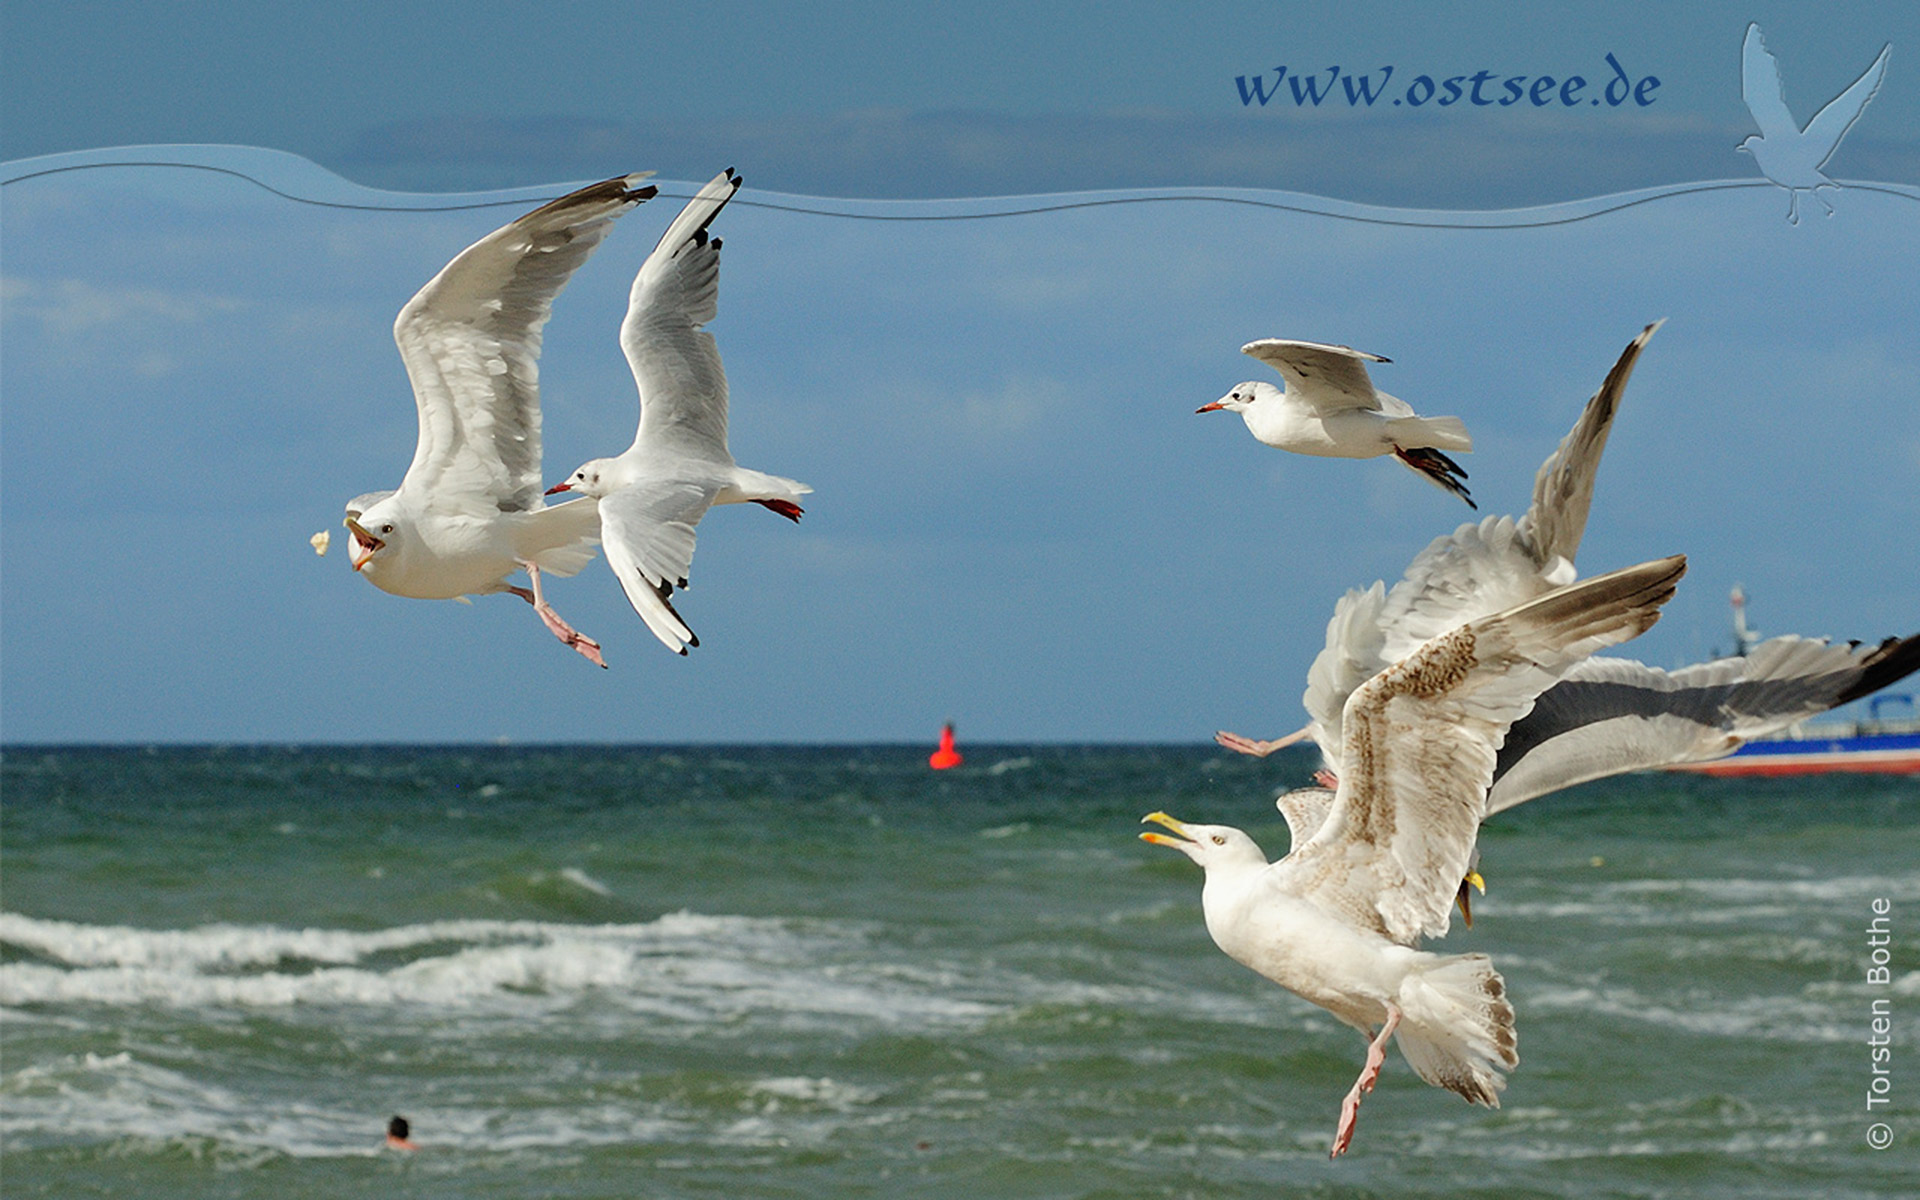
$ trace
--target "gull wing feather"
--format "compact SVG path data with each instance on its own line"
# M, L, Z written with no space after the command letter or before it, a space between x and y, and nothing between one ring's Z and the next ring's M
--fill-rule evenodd
M1790 140L1802 132L1787 106L1776 60L1765 48L1762 34L1758 23L1749 23L1742 46L1742 95L1764 139L1782 135Z
M1335 790L1317 786L1291 790L1276 796L1276 806L1289 826L1292 847L1301 847L1314 836L1324 823L1336 796Z
M402 308L393 331L415 393L419 420L419 443L401 489L429 493L438 507L476 513L531 511L542 507L540 415L537 362L553 299L604 239L616 218L655 194L656 188L639 185L645 174L634 174L594 184L547 204L479 240L453 259Z
M717 315L720 240L708 237L708 227L742 184L731 168L707 183L673 221L636 276L620 337L640 394L640 419L634 445L667 446L702 459L732 464L727 445L727 383L715 338L701 327Z
M1277 339L1260 339L1244 345L1241 351L1271 366L1284 377L1288 394L1312 406L1322 416L1353 409L1382 411L1384 397L1374 390L1364 362L1386 362L1391 360L1344 346ZM1397 408L1387 414L1394 416L1412 415L1411 408L1396 400Z
M1518 523L1521 541L1542 567L1559 557L1571 563L1575 559L1588 517L1597 470L1618 406L1641 352L1665 319L1650 323L1624 350L1565 438L1537 472L1530 507Z
M1470 862L1498 752L1509 725L1575 663L1603 646L1626 640L1651 627L1686 566L1679 555L1595 577L1454 629L1368 681L1347 703L1340 786L1323 824L1311 839L1271 869L1273 884L1405 944L1447 932L1453 898Z
M1796 722L1876 691L1920 668L1920 635L1888 639L1876 646L1830 644L1825 640L1788 635L1764 641L1748 655L1702 663L1669 672L1631 660L1595 657L1578 664L1512 728L1500 752L1487 808L1490 814L1575 784L1624 772L1723 757L1753 739L1777 733Z
M615 491L598 502L603 550L632 606L652 631L669 649L681 654L699 642L669 602L674 586L686 587L695 545L695 527L712 504L715 488L685 479L649 479Z

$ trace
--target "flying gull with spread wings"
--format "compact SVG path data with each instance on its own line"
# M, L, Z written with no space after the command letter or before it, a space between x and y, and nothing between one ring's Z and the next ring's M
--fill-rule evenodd
M601 525L592 503L547 505L543 497L538 363L542 337L555 298L610 231L614 220L657 193L639 173L583 187L492 232L454 258L402 308L393 330L415 394L419 431L416 453L398 489L358 495L345 506L354 569L383 591L413 598L452 599L505 592L524 598L561 641L604 668L598 643L574 630L546 603L541 575L573 576L591 560ZM506 582L516 569L527 572L530 588Z
M700 642L670 602L675 587L687 588L697 525L714 504L753 502L797 523L803 511L798 502L812 488L800 482L737 466L728 447L728 386L715 338L701 327L716 316L721 241L707 230L743 183L730 168L707 183L674 220L636 276L620 338L640 392L640 421L633 444L619 456L590 460L547 494L575 491L597 500L606 557L632 606L665 647L683 656Z
M1422 1079L1477 1104L1498 1108L1505 1072L1518 1066L1514 1013L1501 978L1484 954L1443 956L1417 949L1422 938L1445 936L1459 882L1470 866L1501 739L1541 692L1594 649L1636 636L1654 623L1686 565L1677 555L1574 583L1499 613L1478 617L1426 642L1355 689L1344 705L1339 789L1314 806L1286 812L1293 838L1291 852L1272 864L1249 836L1228 826L1188 825L1159 811L1146 817L1176 834L1142 833L1147 841L1181 850L1206 870L1202 901L1207 928L1222 952L1327 1011L1368 1039L1366 1063L1343 1104L1330 1154L1337 1157L1351 1144L1360 1103L1381 1072L1387 1042L1397 1036L1404 1057Z
M1241 350L1274 368L1285 379L1284 389L1263 381L1243 381L1224 396L1197 409L1196 413L1228 410L1240 414L1257 441L1287 451L1321 457L1368 458L1391 454L1423 477L1476 508L1464 483L1468 473L1442 451L1471 452L1472 442L1463 423L1456 417L1420 418L1407 403L1374 388L1365 364L1390 360L1345 346L1264 338L1247 344Z

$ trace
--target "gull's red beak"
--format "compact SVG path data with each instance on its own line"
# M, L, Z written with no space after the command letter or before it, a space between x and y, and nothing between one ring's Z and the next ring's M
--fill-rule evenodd
M570 482L563 482L546 490L545 495L551 495L572 490Z
M1200 407L1195 410L1196 415L1212 411L1217 411L1223 409L1224 405L1222 401L1216 400Z

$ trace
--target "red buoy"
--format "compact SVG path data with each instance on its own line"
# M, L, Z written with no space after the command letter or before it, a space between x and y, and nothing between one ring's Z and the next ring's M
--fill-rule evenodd
M930 756L928 761L931 768L938 770L948 769L960 765L964 759L954 747L954 726L950 722L943 725L938 748Z

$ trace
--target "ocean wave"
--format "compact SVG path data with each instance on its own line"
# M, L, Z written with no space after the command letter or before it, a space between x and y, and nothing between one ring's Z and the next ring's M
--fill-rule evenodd
M215 925L175 931L87 925L0 912L0 940L24 956L0 966L0 1006L142 1005L175 1008L283 1008L297 1005L390 1007L427 1013L493 1008L511 1016L595 1001L657 1020L703 1026L755 1017L783 1022L825 1020L886 1024L984 1021L998 1011L993 1004L945 995L945 975L867 962L868 933L863 927L681 912L643 923L588 925L527 921L453 920L366 931Z

